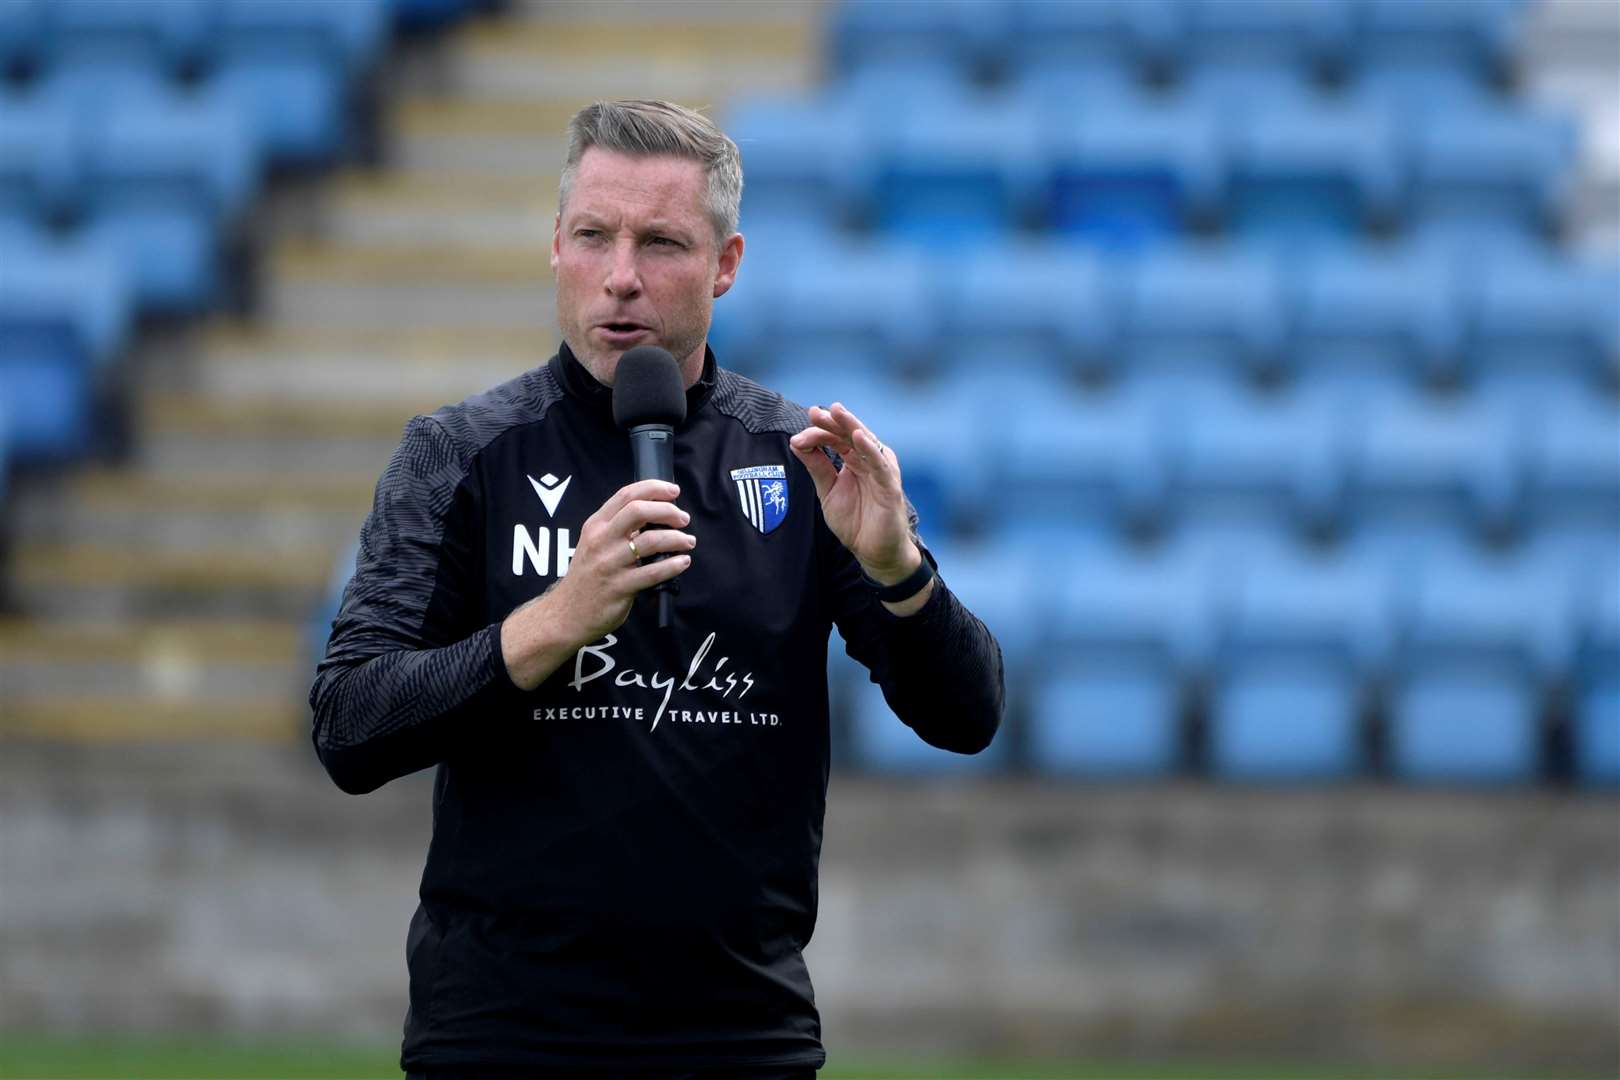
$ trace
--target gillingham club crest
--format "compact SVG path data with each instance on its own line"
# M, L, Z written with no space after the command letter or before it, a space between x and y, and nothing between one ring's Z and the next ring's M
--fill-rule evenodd
M731 470L730 477L735 483L742 513L762 534L770 534L784 519L788 509L788 490L784 465L759 465Z

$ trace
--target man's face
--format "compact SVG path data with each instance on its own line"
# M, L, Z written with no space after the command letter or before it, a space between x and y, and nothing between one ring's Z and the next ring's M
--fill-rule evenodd
M628 348L649 344L664 347L675 357L689 386L699 377L714 299L731 287L742 254L743 238L736 234L719 246L704 206L706 182L701 163L673 157L632 157L592 146L581 156L568 199L555 221L551 265L555 274L559 328L573 352L598 381L611 385L619 358Z

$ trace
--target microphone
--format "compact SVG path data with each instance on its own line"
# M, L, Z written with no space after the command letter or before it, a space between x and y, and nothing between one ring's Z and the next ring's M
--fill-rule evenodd
M634 347L623 354L617 365L612 392L614 423L629 434L633 463L633 480L656 479L673 482L674 427L686 419L686 396L678 364L667 350L651 345ZM662 630L673 626L673 595L679 590L674 580L659 583L653 590L658 594L658 624ZM658 554L654 559L665 559L668 554Z

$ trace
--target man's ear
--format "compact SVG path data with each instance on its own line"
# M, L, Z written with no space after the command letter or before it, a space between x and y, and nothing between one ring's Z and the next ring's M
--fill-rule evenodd
M555 272L558 266L560 253L560 211L554 216L554 228L549 261L551 269Z
M722 246L719 253L718 264L714 285L713 296L717 299L730 289L735 280L744 250L744 239L741 233L733 233Z

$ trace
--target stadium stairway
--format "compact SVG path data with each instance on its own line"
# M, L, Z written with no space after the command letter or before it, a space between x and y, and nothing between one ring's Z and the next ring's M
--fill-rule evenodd
M441 40L404 47L391 60L388 166L277 194L267 212L272 240L260 313L251 323L221 321L146 339L134 360L133 453L124 464L19 484L12 519L9 615L0 620L0 734L88 739L246 738L286 743L304 737L314 638L310 622L369 506L371 489L407 419L543 363L557 341L547 252L566 119L581 103L604 96L659 96L717 109L738 92L793 92L813 82L817 51L811 3L685 5L678 23L655 0L611 5L514 3L500 17L469 23Z

